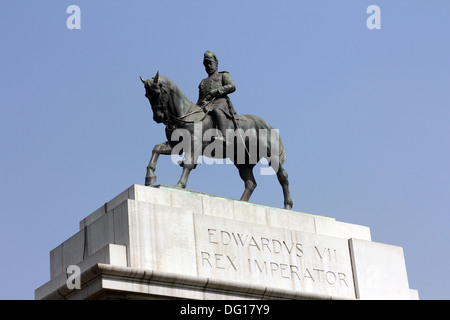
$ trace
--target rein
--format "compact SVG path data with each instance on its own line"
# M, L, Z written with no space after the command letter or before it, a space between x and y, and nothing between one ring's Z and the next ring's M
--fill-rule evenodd
M179 117L172 114L168 105L169 104L174 105L172 98L163 84L161 90L164 94L168 96L168 100L160 98L159 102L166 115L168 119L164 123L168 129L172 131L176 128L178 123L186 123L190 124L194 123L198 121L203 121L208 115L211 110L205 110L206 107L215 101L215 97L204 105L200 107L199 105L192 104L199 107L192 111L190 111L183 115ZM199 120L193 121L195 120L183 120L192 115L196 114L201 112L205 112L205 115ZM190 110L194 109L191 106Z
M214 97L213 99L206 104L202 107L201 107L196 110L189 112L182 116L178 117L175 116L170 113L168 113L168 114L171 119L176 121L175 124L179 122L186 123L194 123L198 121L203 121L208 115L211 110L204 111L207 106L212 103L215 99ZM196 121L192 120L185 120L183 119L194 114L202 112L202 111L206 113L205 114L201 119Z

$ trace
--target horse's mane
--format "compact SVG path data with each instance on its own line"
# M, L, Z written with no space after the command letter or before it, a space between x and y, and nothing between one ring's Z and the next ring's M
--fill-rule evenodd
M158 83L162 83L162 90L165 90L166 92L171 91L171 92L175 91L177 96L185 103L188 103L189 105L188 109L189 113L201 114L203 113L204 115L204 110L199 106L190 100L184 93L172 80L165 76L161 75L159 75ZM149 80L153 81L155 79L153 78Z
M161 82L162 80L163 86L164 87L169 87L169 88L172 92L173 90L177 91L178 95L182 96L180 97L182 98L191 102L192 102L176 84L166 76L160 75L159 77L159 81L157 82ZM152 79L153 81L153 78ZM167 91L167 88L166 89Z

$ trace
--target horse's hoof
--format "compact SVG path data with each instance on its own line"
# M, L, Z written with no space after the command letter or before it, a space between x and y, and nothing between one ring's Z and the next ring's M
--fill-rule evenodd
M149 186L155 183L157 179L156 176L148 176L150 177L146 177L145 180L145 186Z
M285 204L284 209L289 210L291 210L293 206L293 204Z
M178 183L173 187L178 188L185 189L186 185L185 185L181 183Z

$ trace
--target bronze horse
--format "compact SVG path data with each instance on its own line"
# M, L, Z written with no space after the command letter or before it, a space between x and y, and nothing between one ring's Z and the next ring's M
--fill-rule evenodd
M220 134L213 124L211 117L206 107L202 108L190 101L180 89L169 79L157 73L155 77L145 80L141 77L146 91L145 95L149 100L153 113L154 122L165 124L167 141L154 147L145 178L145 185L148 186L156 182L155 170L159 154L169 155L186 153L180 165L184 168L176 187L185 188L190 173L197 165L198 157L202 155L215 158L230 159L239 171L240 177L244 181L245 189L240 200L248 201L257 185L253 173L253 168L262 158L266 158L275 173L282 187L284 198L284 209L291 209L293 205L289 189L288 175L283 166L285 159L285 151L277 130L271 127L265 120L253 115L236 115L233 119L229 119L227 134L227 146L219 139L214 140L214 135ZM234 134L229 139L228 132ZM179 149L182 143L186 148ZM183 137L181 143L179 137ZM230 142L235 142L230 146Z

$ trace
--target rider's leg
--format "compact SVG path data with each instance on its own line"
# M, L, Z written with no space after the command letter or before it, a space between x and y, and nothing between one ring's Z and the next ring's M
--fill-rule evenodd
M228 128L228 120L224 112L221 110L217 108L212 111L212 113L213 119L218 128L218 130L222 133L222 137L224 141L226 137L226 131Z

